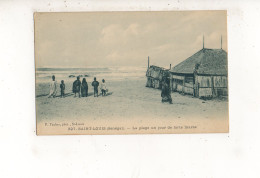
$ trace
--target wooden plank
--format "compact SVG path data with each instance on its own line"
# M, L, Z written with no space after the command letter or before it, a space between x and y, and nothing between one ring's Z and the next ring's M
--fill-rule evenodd
M184 94L185 81L185 77L184 75L183 84L182 93Z
M185 83L185 87L193 88L195 86L193 84L189 83Z
M227 77L225 76L214 76L214 87L227 87Z
M191 94L192 96L193 92L193 88L187 87L185 85L184 90L184 92L187 94Z
M214 87L214 79L212 75L211 78L211 86L212 92L212 96L215 97L216 95Z
M171 78L180 80L184 80L185 76L172 75L172 77Z

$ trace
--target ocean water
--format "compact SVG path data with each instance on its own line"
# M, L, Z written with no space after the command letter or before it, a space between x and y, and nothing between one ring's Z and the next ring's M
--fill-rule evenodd
M77 76L80 76L81 80L85 77L87 81L92 81L95 76L99 82L103 79L104 79L108 81L131 80L132 79L136 80L145 78L146 72L147 67L98 67L96 68L92 67L90 68L36 68L36 81L39 82L48 82L50 81L52 76L55 75L57 81L63 80L66 81L70 81L75 80Z

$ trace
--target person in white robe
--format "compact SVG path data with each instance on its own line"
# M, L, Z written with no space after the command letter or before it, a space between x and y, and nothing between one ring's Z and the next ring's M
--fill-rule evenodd
M55 81L55 77L53 74L52 79L52 81L50 83L50 89L49 96L47 97L51 98L51 97L55 98L57 93L57 81Z

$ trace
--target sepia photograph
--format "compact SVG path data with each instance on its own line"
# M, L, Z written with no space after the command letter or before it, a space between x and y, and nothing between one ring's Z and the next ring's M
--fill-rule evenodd
M0 88L2 96L0 104L1 178L69 178L74 177L103 178L242 178L259 178L260 143L258 141L260 133L260 84L257 80L260 67L260 24L255 20L260 19L260 4L256 1L231 0L223 1L166 0L158 1L126 0L122 1L100 0L91 1L75 0L15 0L9 1L1 0L0 5Z
M184 11L106 12L34 12L35 64L35 87L37 135L67 135L134 134L223 133L229 133L228 57L227 10L211 10L209 11Z

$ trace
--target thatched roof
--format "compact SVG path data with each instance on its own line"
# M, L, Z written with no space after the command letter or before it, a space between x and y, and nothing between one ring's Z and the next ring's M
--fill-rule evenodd
M198 74L219 75L227 75L227 52L221 49L208 49L204 48L182 62L180 63L170 70L170 72L177 73L186 74L190 74L194 73L195 68L196 64L198 67L197 72Z

